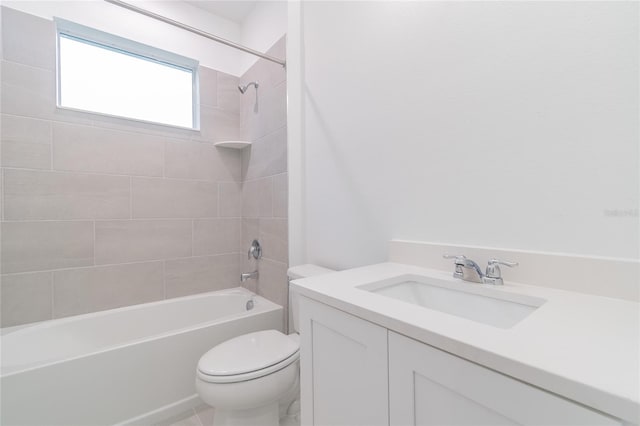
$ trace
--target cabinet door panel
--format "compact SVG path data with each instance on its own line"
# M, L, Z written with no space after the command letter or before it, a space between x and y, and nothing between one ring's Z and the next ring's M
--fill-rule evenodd
M314 301L301 297L300 302L301 350L301 386L302 424L327 426L334 425L367 426L388 425L387 330L361 319Z
M490 409L468 398L415 372L414 382L415 418L420 420L414 424L427 425L437 425L460 426L465 425L490 426L517 425L513 421Z
M621 425L619 421L555 395L401 335L389 331L389 375L390 423L395 426L408 425L478 425L488 424L509 425L513 424L530 425Z

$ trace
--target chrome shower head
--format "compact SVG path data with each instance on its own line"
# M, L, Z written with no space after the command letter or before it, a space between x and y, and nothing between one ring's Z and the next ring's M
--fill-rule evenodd
M242 95L243 94L244 94L251 85L255 86L256 89L258 89L259 85L257 81L253 82L251 82L243 86L244 85L238 85L238 88Z

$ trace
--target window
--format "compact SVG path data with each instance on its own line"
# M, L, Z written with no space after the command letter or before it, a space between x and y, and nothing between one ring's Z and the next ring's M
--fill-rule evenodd
M63 20L56 19L58 38L58 107L68 108L182 127L198 129L197 61Z

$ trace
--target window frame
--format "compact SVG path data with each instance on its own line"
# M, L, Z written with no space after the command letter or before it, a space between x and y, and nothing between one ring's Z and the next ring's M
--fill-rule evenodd
M56 30L56 107L62 109L133 121L196 131L200 131L199 86L199 61L151 46L78 24L74 22L55 17L54 19ZM61 105L61 99L62 93L61 78L60 43L61 36L83 43L155 63L191 72L192 76L192 127L186 127L173 124L141 119L124 116L70 107Z

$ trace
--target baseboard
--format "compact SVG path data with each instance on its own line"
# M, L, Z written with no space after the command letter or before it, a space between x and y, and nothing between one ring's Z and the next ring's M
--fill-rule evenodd
M138 426L161 425L165 421L203 404L197 393L189 397L164 406L160 408L135 417L127 420L114 426Z

